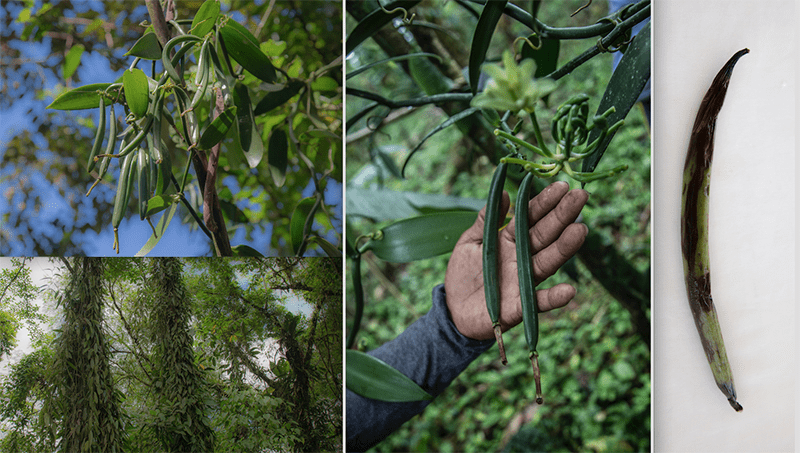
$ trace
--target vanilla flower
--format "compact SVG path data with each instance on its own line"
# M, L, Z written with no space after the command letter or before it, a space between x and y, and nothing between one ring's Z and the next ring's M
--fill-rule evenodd
M482 69L490 78L483 92L476 95L471 102L471 106L477 108L491 108L502 111L509 110L515 112L522 110L529 111L533 110L538 99L554 91L557 85L552 79L546 78L535 79L534 75L536 67L535 62L531 59L524 59L521 63L517 64L511 51L506 50L503 54L503 67L496 64L483 64Z

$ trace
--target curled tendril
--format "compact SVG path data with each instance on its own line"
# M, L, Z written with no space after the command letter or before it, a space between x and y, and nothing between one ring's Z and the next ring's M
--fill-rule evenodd
M524 47L524 43L519 52L516 51L517 43L523 41L529 45L532 49L537 50L541 49L542 44L542 40L536 33L530 36L538 38L538 45L534 45L532 41L531 41L529 37L521 36L517 37L513 42L512 47L515 53L515 57L518 57Z
M379 6L383 12L389 15L392 15L399 11L402 11L403 15L402 21L403 25L408 26L412 24L416 14L412 13L410 17L408 16L408 12L405 8L401 7L397 7L391 10L387 10L381 3L382 2L378 1Z
M570 17L574 17L576 15L581 11L587 8L592 4L592 0L588 0L588 2L587 3L583 5L570 15Z

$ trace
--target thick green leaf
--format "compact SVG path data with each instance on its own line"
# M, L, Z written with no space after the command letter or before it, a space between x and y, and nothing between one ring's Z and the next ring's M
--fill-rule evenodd
M269 59L260 49L259 43L253 35L243 26L234 20L230 18L220 30L220 34L224 41L228 54L235 60L245 69L258 78L267 83L274 83L276 79L276 72L274 67Z
M296 207L292 215L290 223L290 232L293 250L296 255L302 242L305 223L307 218L312 214L311 211L316 201L316 197L312 196L301 200Z
M347 349L346 354L346 387L355 393L365 397L388 402L404 402L430 400L434 398L412 380L381 360L354 349Z
M480 75L480 68L483 63L497 24L507 3L507 0L499 0L497 1L488 1L485 5L480 17L473 36L469 59L469 81L473 95L477 93L478 84Z
M278 91L268 93L255 107L253 111L254 116L258 116L268 112L282 105L296 95L304 85L304 83L296 80L292 80L282 89Z
M125 55L128 56L128 55L148 60L160 60L162 57L162 49L157 37L152 31L144 34L132 47Z
M318 244L329 257L336 258L342 258L342 252L335 246L326 240L318 236L314 236L309 239L309 243L314 243Z
M235 106L229 107L210 123L203 132L198 142L198 148L208 150L223 140L236 119L237 107Z
M148 79L144 72L135 68L126 70L123 75L123 85L126 100L129 108L137 118L143 118L147 110L149 99L149 90Z
M475 222L478 213L453 211L426 215L401 220L383 228L377 238L370 239L364 246L364 250L372 250L377 257L385 261L401 263L414 261L429 258L450 252L463 232Z
M101 92L111 85L110 83L98 83L96 84L91 84L76 88L66 92L57 97L51 104L47 106L48 109L63 110L77 110L95 108L99 106Z
M147 201L147 207L145 215L147 218L166 209L172 205L178 203L181 199L179 194L169 194L167 195L158 195L151 198Z
M191 28L191 33L196 36L203 37L212 30L219 14L220 10L220 3L216 0L206 0L199 9L193 20Z
M71 78L80 63L80 60L85 48L82 44L77 44L72 46L66 56L65 61L62 68L63 70L63 78L65 81Z
M233 94L234 104L237 108L237 132L240 145L250 168L254 168L259 164L263 157L264 151L264 145L255 123L248 88L244 85L237 81L234 86Z
M534 75L536 79L547 75L553 72L557 69L558 60L560 49L560 40L541 38L535 35L530 35L529 40L534 44L538 44L539 48L535 49L526 42L523 44L521 54L523 59L532 58L536 64L536 69Z
M440 194L434 194L410 192L400 192L383 189L373 190L347 186L346 209L348 216L358 216L377 222L387 221L399 218L406 218L439 211L479 211L486 203L486 199L464 198Z
M288 143L286 133L282 128L276 127L272 132L269 140L268 151L268 160L272 177L276 186L281 187L285 181L288 158Z
M335 79L331 77L321 77L314 80L311 84L311 88L316 91L336 91L339 87L339 83L337 83Z
M403 11L396 8L403 8L407 10L418 4L421 0L396 0L385 5L386 12L380 8L377 8L366 16L356 25L348 36L346 42L346 50L345 55L349 55L360 43L369 38L376 32L394 18L403 16Z
M177 210L178 204L172 204L168 211L162 216L155 228L155 232L151 236L145 244L134 256L141 257L147 255L158 243L163 236L172 218Z
M234 223L245 223L249 222L249 220L245 213L237 206L232 202L223 198L219 198L220 208L228 220Z
M611 107L615 107L615 111L607 119L609 126L625 118L637 100L650 77L651 69L650 65L651 31L650 21L638 33L621 59L611 78L597 110L601 114ZM603 142L599 144L597 151L583 160L582 172L593 172L613 138L614 134L609 134ZM596 128L589 133L588 144L598 138L600 133Z

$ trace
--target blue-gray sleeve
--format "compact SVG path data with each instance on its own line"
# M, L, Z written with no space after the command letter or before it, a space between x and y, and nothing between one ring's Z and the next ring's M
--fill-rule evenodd
M444 285L437 285L433 291L433 305L430 311L417 320L395 339L368 353L382 360L407 376L435 397L439 394L476 358L494 344L494 340L477 341L463 336L452 323L446 303ZM381 441L415 415L423 411L430 401L401 403L390 403L363 397L347 390L346 397L346 423L347 451L365 451Z

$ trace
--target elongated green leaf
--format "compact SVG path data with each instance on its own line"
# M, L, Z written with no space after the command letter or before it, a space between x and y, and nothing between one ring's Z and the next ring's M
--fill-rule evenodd
M85 48L82 44L77 44L72 46L69 51L65 57L65 61L62 68L63 70L63 78L65 81L71 78L80 63L80 60Z
M411 59L408 66L413 79L420 88L428 95L433 95L448 92L453 86L452 80L445 76L439 68L426 58Z
M430 400L434 398L412 380L381 360L356 350L348 349L346 353L346 382L347 388L355 393L365 397L388 402L404 402Z
M276 186L280 187L285 183L286 171L288 160L288 143L286 133L282 128L276 127L272 132L269 140L268 153L268 160L272 177Z
M176 212L178 204L172 204L168 211L162 216L155 228L156 231L151 236L145 244L134 256L141 257L147 255L158 243L163 236L172 218Z
M380 238L372 238L364 245L364 249L373 251L377 257L385 261L401 263L425 259L440 255L451 251L462 233L474 223L477 217L478 212L463 212L453 211L419 216L401 220L381 229Z
M216 0L206 0L199 9L193 20L191 28L191 33L196 36L203 37L212 30L220 11L220 3Z
M374 67L383 64L396 61L406 60L423 57L427 57L434 58L441 62L442 58L438 55L430 53L421 52L419 53L414 53L405 55L401 55L385 59L368 64L367 64L356 69L347 71L346 79L349 79Z
M499 21L508 0L499 0L497 1L488 1L485 5L480 17L474 33L470 52L469 63L469 81L473 95L477 93L478 84L480 75L480 68L483 63L498 21Z
M651 69L650 65L651 31L650 21L638 33L621 59L611 78L596 112L602 113L611 107L615 107L615 111L607 119L609 126L625 118L637 100L650 77ZM613 138L614 134L609 134L598 147L597 151L584 159L582 166L582 172L593 172ZM589 133L588 144L592 142L599 137L600 131L596 128Z
M148 60L160 60L162 57L162 49L157 37L152 31L144 34L132 47L125 55L128 56L128 55Z
M295 208L290 221L290 232L293 250L296 255L302 242L305 223L308 216L312 214L311 211L316 201L316 197L312 196L301 200Z
M129 108L137 118L142 118L145 114L147 110L149 99L149 90L148 79L144 72L135 68L126 70L123 75L123 85L126 100Z
M264 114L282 105L296 95L304 85L304 83L296 80L291 80L283 89L274 92L270 92L257 104L253 110L253 115L258 116Z
M394 18L403 16L403 11L397 8L403 8L407 10L418 4L421 0L396 0L385 5L386 12L380 8L377 8L361 20L353 29L347 38L346 43L346 55L349 55L360 43L369 38L376 32Z
M209 149L224 139L236 118L237 108L236 105L229 107L210 123L203 132L198 142L198 147L201 149Z
M366 218L376 222L382 222L400 218L406 218L435 212L456 211L479 211L486 203L486 199L464 198L441 194L434 194L410 192L402 192L383 189L364 189L356 187L347 187L346 210L348 217L355 216Z
M111 85L110 83L99 83L95 84L91 84L76 88L59 95L51 104L47 106L48 109L63 110L77 110L95 108L99 106L101 92Z
M256 168L264 156L264 145L255 123L248 88L244 85L237 81L234 86L233 94L234 104L237 108L237 132L240 145L250 168Z
M219 31L224 41L228 54L235 60L245 69L258 78L268 83L274 83L276 79L276 72L274 67L269 59L260 49L259 43L253 35L243 26L234 20L230 18Z

